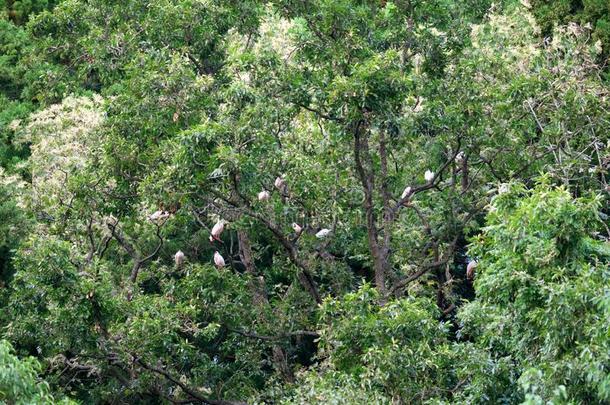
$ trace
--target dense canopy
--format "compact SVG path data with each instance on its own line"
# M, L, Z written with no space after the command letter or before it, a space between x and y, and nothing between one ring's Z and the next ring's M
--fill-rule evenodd
M264 404L601 404L610 402L610 92L610 4L605 0L309 0L127 0L8 0L0 8L0 402L20 404Z

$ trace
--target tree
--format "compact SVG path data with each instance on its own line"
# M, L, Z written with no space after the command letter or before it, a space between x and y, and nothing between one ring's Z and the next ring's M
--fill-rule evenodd
M507 181L521 191L509 192L511 205L527 207L533 196L554 206L579 206L598 193L600 218L607 214L609 101L600 63L604 50L587 25L558 25L547 39L527 2L492 3L486 0L390 1L171 1L127 2L69 0L27 15L27 21L4 20L0 62L0 155L0 245L2 249L1 336L10 340L19 355L38 357L52 391L88 402L148 403L337 402L518 403L564 396L590 402L607 398L589 393L603 384L605 364L601 354L594 372L570 359L576 378L588 380L581 390L561 378L558 352L575 354L555 324L530 323L535 304L521 308L485 289L485 270L497 261L498 283L512 282L508 264L466 245L472 237L492 238L484 214L493 228L507 219L493 217L503 201ZM552 248L555 230L565 228L549 204L549 215L526 209L517 220L526 228L547 215L532 231L528 246L538 254ZM582 305L578 309L591 328L581 336L593 355L604 349L603 308ZM562 275L574 262L537 263L530 273L549 283L553 300L567 290L568 281L543 278L546 271ZM528 340L518 341L487 328L485 316L509 319ZM602 244L590 242L581 225L576 236L598 253L574 257L593 268L605 264ZM492 251L526 261L527 254L509 249L504 239L489 242ZM534 187L540 172L563 193ZM467 262L480 261L474 283L465 276ZM213 266L216 250L224 257L224 267ZM600 225L598 239L610 238L610 229ZM602 279L590 278L597 295ZM223 233L211 232L217 223L225 223ZM574 313L565 322L581 320Z
M6 340L0 340L0 400L16 404L75 404L77 403L67 399L58 400L49 393L49 387L47 383L39 379L38 375L40 372L40 364L33 358L20 359L14 355L12 346Z
M583 1L563 0L558 1L540 0L534 0L529 2L533 12L542 28L545 35L551 35L555 26L560 25L565 25L569 23L575 23L583 25L589 25L591 30L591 37L593 41L598 41L603 50L600 55L600 59L603 65L604 59L608 57L610 44L610 8L607 3L602 0L587 0Z
M607 334L609 261L610 255L607 243L598 239L600 198L593 195L574 199L565 188L554 188L544 179L534 188L529 190L518 184L510 184L507 190L494 199L482 234L473 241L470 254L479 259L475 284L477 299L462 308L458 316L464 328L460 334L474 340L478 346L491 351L498 360L507 359L513 363L522 400L532 403L542 403L549 401L583 403L604 403L610 396L608 373L609 353Z

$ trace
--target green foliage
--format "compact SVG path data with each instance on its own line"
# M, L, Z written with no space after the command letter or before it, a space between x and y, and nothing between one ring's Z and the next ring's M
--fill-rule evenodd
M573 198L565 188L556 189L543 182L530 191L515 183L494 199L484 230L472 246L471 254L479 259L476 282L477 300L463 307L459 315L464 328L462 333L474 339L478 345L492 351L499 358L510 358L521 373L518 383L527 400L533 403L552 401L578 403L603 403L609 399L609 346L607 322L608 310L608 256L602 242L593 239L593 231L600 225L598 221L599 199L592 197Z
M15 404L73 404L77 403L67 399L57 400L49 393L49 387L47 383L39 379L38 375L40 372L40 364L32 357L21 359L15 356L12 346L5 340L0 340L0 401Z
M603 57L608 57L610 50L610 4L604 0L534 0L530 1L533 12L546 35L551 34L554 26L566 24L572 22L578 23L582 25L589 24L592 30L591 35L593 41L600 41L603 48Z
M0 29L0 337L8 339L20 356L34 355L43 367L26 359L29 395L74 397L85 403L431 403L608 403L609 334L607 193L610 156L610 99L603 78L607 8L603 2L501 2L485 0L385 1L326 0L292 1L159 0L140 2L67 0L7 2ZM467 277L466 264L475 258L479 263L474 281ZM214 265L214 252L224 256L225 266ZM220 222L225 231L210 235Z
M320 344L318 354L321 362L317 369L311 370L300 377L298 385L288 397L288 403L302 403L310 401L318 401L344 404L367 399L376 403L391 403L402 400L412 403L458 403L513 402L518 398L505 388L512 378L509 362L493 361L489 353L469 343L455 343L450 340L450 325L439 320L437 306L429 298L406 298L390 302L381 308L377 303L377 291L366 285L354 293L346 294L341 301L336 300L324 302L321 315Z

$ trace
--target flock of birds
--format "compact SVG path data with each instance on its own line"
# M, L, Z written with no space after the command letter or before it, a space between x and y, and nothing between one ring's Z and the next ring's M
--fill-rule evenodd
M212 228L210 234L209 239L212 244L215 241L221 242L220 236L225 229L226 221L220 218ZM157 211L148 217L153 222L165 220L171 215L166 211ZM213 260L216 267L221 268L225 267L226 263L224 257L218 251L214 251ZM467 266L466 275L469 280L473 280L475 269L478 264L475 260L470 260ZM184 263L187 256L179 249L174 256L175 264L179 269ZM286 191L286 185L284 176L275 178L274 186L281 192ZM327 237L332 233L331 229L323 228L314 234L317 239L323 239ZM267 190L262 190L257 196L260 202L268 201L271 197L271 193ZM429 183L433 181L435 177L435 173L427 169L424 175L425 180ZM291 226L298 237L303 231L303 227L295 222ZM401 195L401 200L409 196L413 190L411 186L406 187Z
M225 229L226 221L221 219L212 227L209 238L210 242L219 241L220 243L220 236ZM217 251L215 251L213 257L214 264L219 268L225 267L226 263L224 257ZM286 191L286 185L284 176L280 177L277 177L274 182L274 186L282 193ZM271 193L267 190L263 190L258 193L257 197L260 202L267 202L271 197ZM323 228L314 235L319 239L325 239L331 232L331 230L327 228ZM175 256L175 261L177 266L181 266L185 259L183 252L178 251ZM292 228L297 236L301 234L303 230L302 226L294 222L292 224Z

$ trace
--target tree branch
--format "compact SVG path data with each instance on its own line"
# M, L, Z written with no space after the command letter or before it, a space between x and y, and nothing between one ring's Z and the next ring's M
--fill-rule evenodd
M237 401L217 400L209 399L201 395L194 390L183 383L177 378L173 377L170 373L164 370L150 365L141 359L135 356L133 356L136 363L145 369L146 369L162 376L174 384L179 386L182 390L192 398L204 404L213 405L247 405L245 402Z

